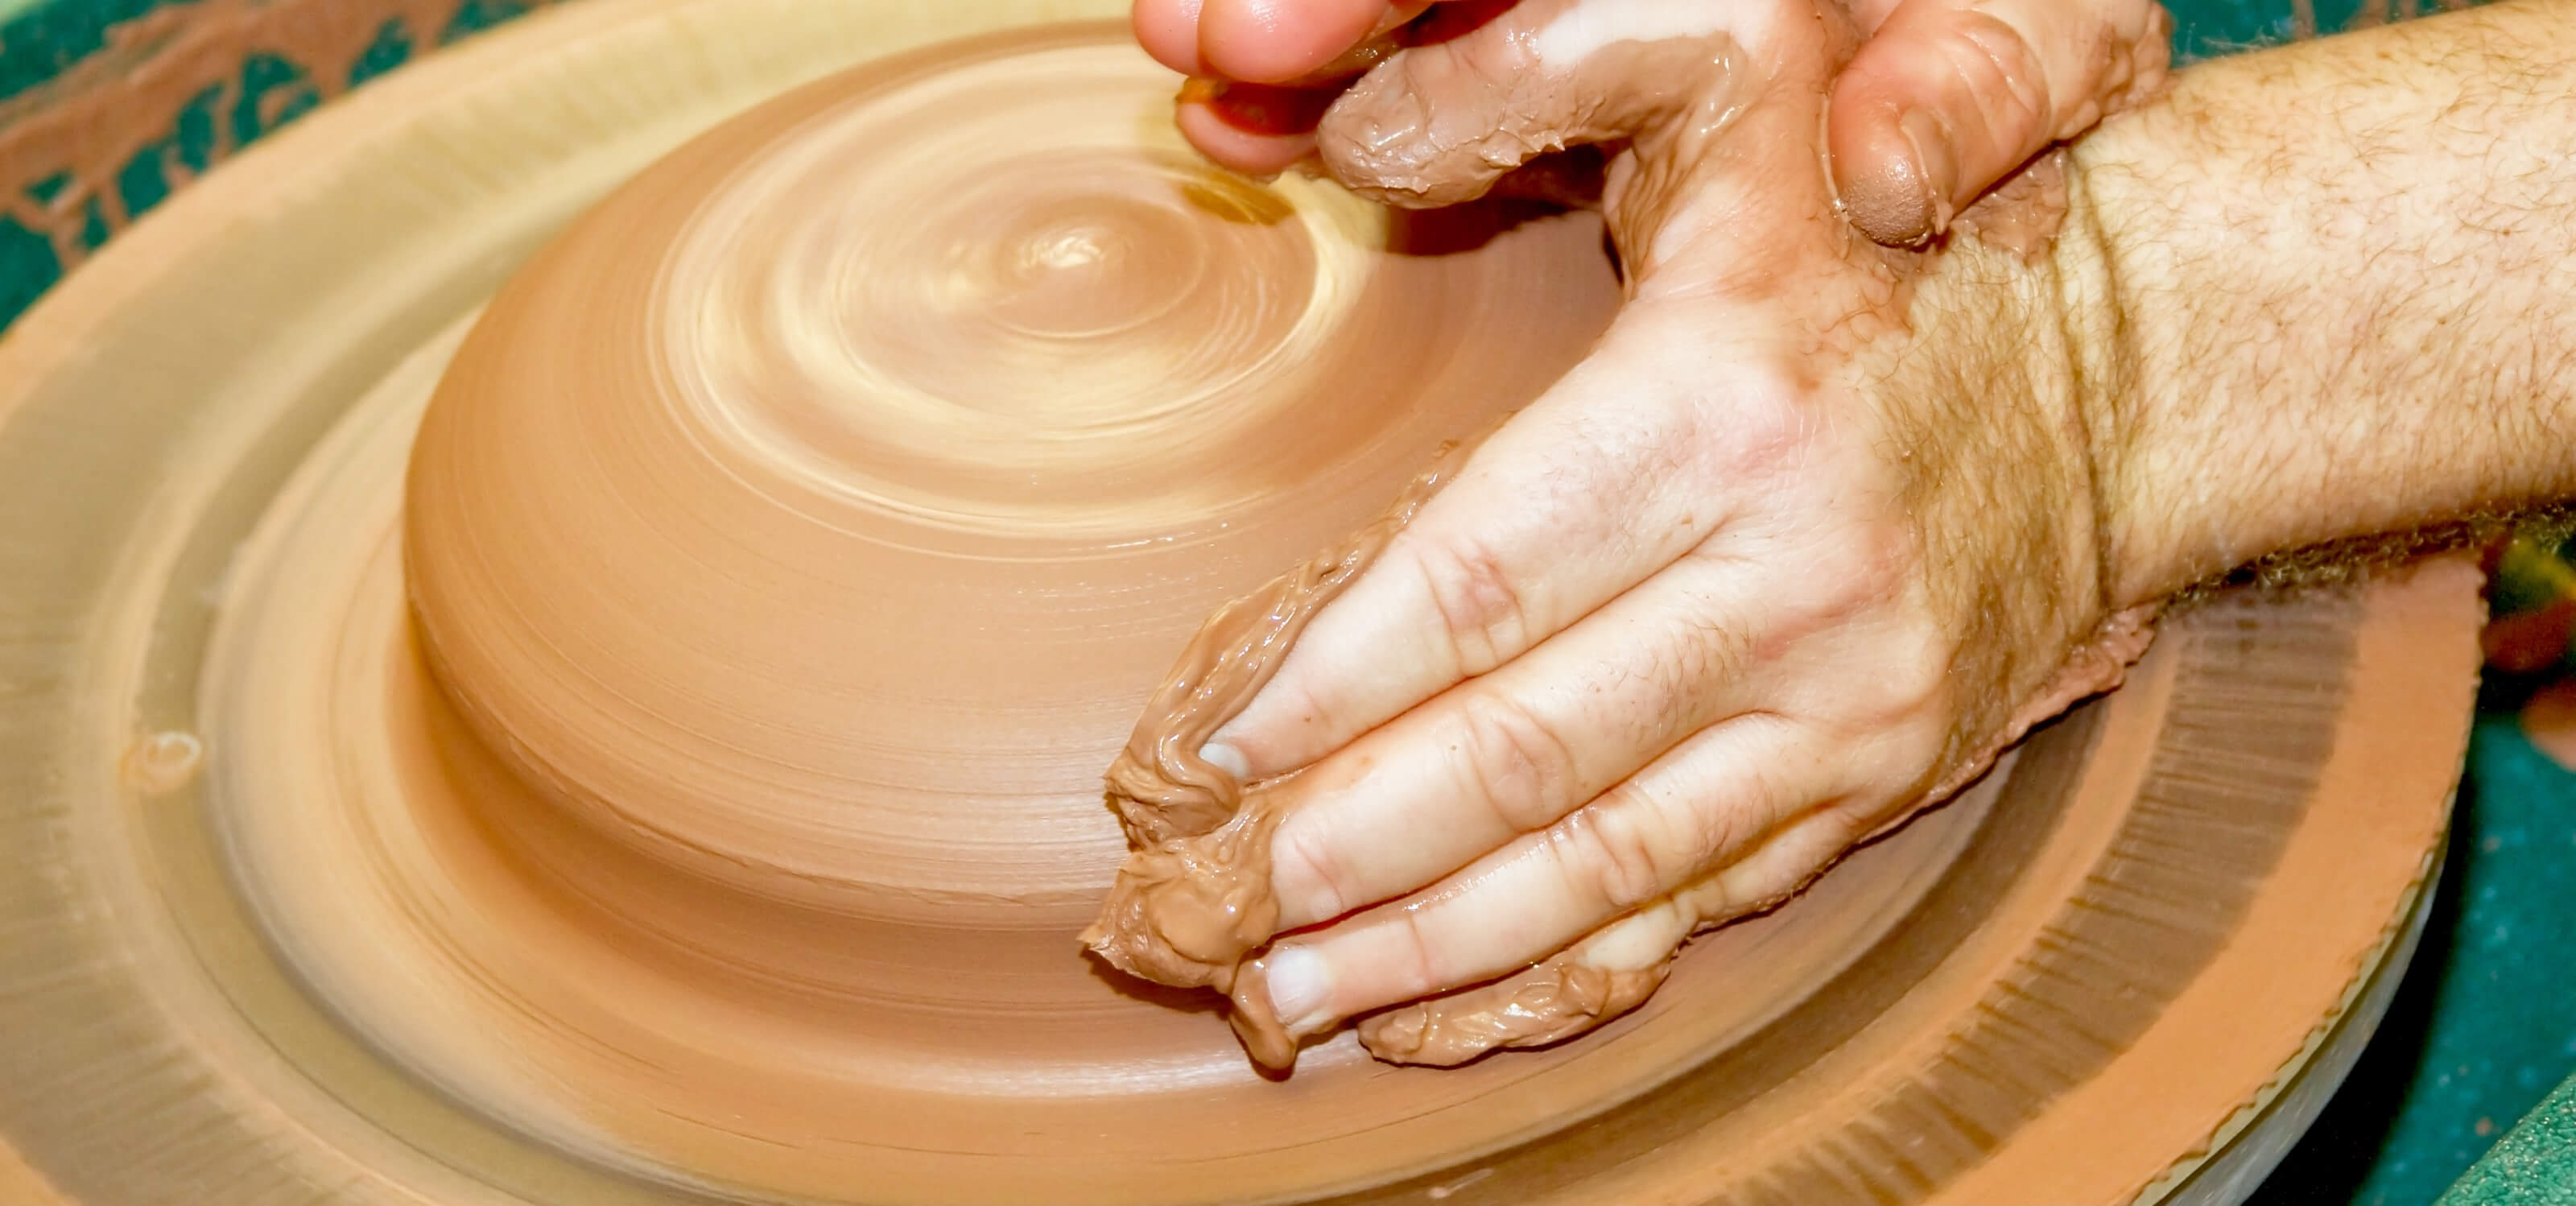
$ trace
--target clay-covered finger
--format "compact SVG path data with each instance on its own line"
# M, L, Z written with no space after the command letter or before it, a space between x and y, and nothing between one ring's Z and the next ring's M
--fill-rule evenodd
M1216 732L1207 757L1255 779L1300 768L1455 684L1503 665L1681 557L1727 521L1735 505L1793 460L1808 423L1786 386L1740 370L1743 351L1690 315L1632 305L1592 356L1485 441L1344 595L1314 618L1266 688ZM1716 389L1731 370L1744 385Z
M1849 845L1850 825L1834 815L1818 814L1786 827L1739 860L1699 882L1614 921L1538 965L1495 982L1406 1004L1365 1018L1359 1028L1362 1043L1378 1058L1397 1063L1454 1067L1494 1050L1542 1047L1586 1033L1639 1007L1662 985L1683 944L1697 931L1761 911L1788 897L1832 863Z
M1915 245L1944 231L1956 213L2054 142L2072 137L2161 84L2169 62L2170 17L2151 0L1905 0L1834 82L1828 131L1834 181L1847 218L1872 239L1892 245Z
M1588 1032L1642 1005L1664 982L1672 960L1696 924L1678 899L1668 898L1614 922L1540 964L1490 983L1422 1000L1366 1017L1358 1027L1362 1044L1376 1057L1394 1063L1447 1067L1462 1064L1495 1050L1546 1046Z
M1767 586L1746 576L1736 556L1688 556L1492 673L1476 676L1368 734L1270 792L1281 819L1271 844L1271 878L1281 931L1297 929L1424 888L1493 851L1555 826L1698 732L1755 705L1761 686L1747 661L1769 638L1759 618ZM1703 844L1694 835L1680 844L1694 851Z
M1819 739L1776 717L1748 716L1705 730L1620 788L1540 833L1519 839L1420 893L1282 943L1262 958L1273 1005L1291 1033L1312 1033L1345 1017L1479 983L1542 960L1629 911L1649 905L1796 827L1820 820L1843 845L1860 835L1860 826L1834 805L1846 773Z
M1403 51L1368 73L1329 110L1319 131L1319 154L1330 173L1347 186L1395 205L1446 206L1480 197L1500 178L1533 158L1583 144L1618 139L1712 101L1711 75L1726 73L1740 43L1768 40L1766 9L1693 0L1638 0L1611 4L1531 0L1462 37Z

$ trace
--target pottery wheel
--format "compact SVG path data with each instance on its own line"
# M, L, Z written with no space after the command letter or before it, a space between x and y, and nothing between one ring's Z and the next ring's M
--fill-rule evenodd
M109 247L0 346L0 1190L49 1206L765 1202L949 1204L2135 1202L2193 1190L2375 1019L2435 868L2476 666L2474 575L2449 563L2351 590L2215 600L2176 620L2124 690L2047 728L1968 796L1865 850L1791 907L1700 940L1650 1005L1584 1041L1445 1071L1380 1066L1343 1035L1278 1083L1256 1076L1206 1005L1099 971L1073 942L1124 851L1096 781L1173 654L1206 612L1370 517L1435 450L1527 399L1583 352L1617 298L1591 219L1489 208L1397 218L1315 182L1252 183L1206 170L1167 129L1171 81L1125 43L1115 3L812 4L809 0L596 0L543 15L372 87L244 155Z

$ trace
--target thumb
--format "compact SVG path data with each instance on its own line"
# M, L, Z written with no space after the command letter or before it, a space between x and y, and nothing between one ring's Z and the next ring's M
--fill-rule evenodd
M1903 0L1834 84L1828 132L1834 183L1849 221L1880 244L1918 245L1946 230L1954 214L2052 143L2072 137L2162 84L2169 62L2170 16L2154 0Z
M1727 102L1726 77L1751 26L1767 26L1763 5L1712 5L1702 0L1528 0L1455 40L1407 49L1373 69L1325 113L1319 132L1319 153L1328 171L1345 186L1393 205L1428 208L1474 200L1510 172L1535 158L1574 146L1622 139L1697 106Z

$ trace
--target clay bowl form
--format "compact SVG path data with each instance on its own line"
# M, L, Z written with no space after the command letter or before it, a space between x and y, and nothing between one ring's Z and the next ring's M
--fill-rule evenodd
M1439 1072L1373 1063L1347 1035L1310 1051L1287 1081L1260 1078L1207 1006L1100 971L1073 942L1124 851L1096 778L1200 616L1371 516L1442 442L1471 434L1579 357L1617 297L1590 218L1495 208L1399 219L1308 181L1255 185L1200 167L1167 128L1171 80L1125 43L1116 3L825 4L802 0L597 0L552 10L376 84L245 154L110 245L0 342L0 1198L49 1206L775 1202L917 1206L1232 1203L2113 1203L2235 1200L2315 1112L2386 1004L2437 868L2476 667L2476 577L2452 563L2346 590L2214 599L2175 619L2127 688L2048 727L1970 794L1865 850L1787 909L1701 939L1646 1008L1580 1042Z

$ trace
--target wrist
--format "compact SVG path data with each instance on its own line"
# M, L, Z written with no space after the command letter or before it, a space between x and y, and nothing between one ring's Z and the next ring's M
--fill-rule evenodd
M2399 550L2480 517L2508 516L2576 493L2576 376L2564 371L2576 328L2576 262L2566 243L2576 220L2576 127L2560 84L2576 66L2576 14L2560 4L2509 2L2195 66L2154 102L2106 122L2067 154L2069 217L2048 259L2065 355L2095 468L2111 606L2151 602L2256 562L2323 549Z
M2193 578L2172 535L2149 522L2161 512L2149 504L2136 403L2147 375L2147 345L2135 320L2137 292L2158 286L2126 276L2115 256L2113 229L2117 214L2105 212L2102 192L2095 187L2100 160L2071 149L2062 155L2067 211L2045 259L2034 265L2029 304L2040 341L2036 351L2047 360L2062 383L2063 405L2077 425L2090 488L2105 609L2116 611L2159 601L2188 585Z
M1944 251L1915 281L1906 306L1902 351L1878 374L1872 392L1907 415L1897 430L1919 433L1899 444L1910 475L1921 480L1908 507L1924 530L1971 534L1937 553L1943 562L1984 561L1981 581L2014 584L2017 646L2035 655L2019 673L2044 679L2064 654L2091 640L2107 617L2135 602L2119 595L2125 523L2119 486L2117 387L2101 378L2128 361L2095 271L2029 236L2058 210L2053 162L2028 169L2049 186L2012 199L2009 213L1965 214ZM2080 211L2068 211L2066 231L2084 221ZM2027 695L2035 679L2010 686Z

